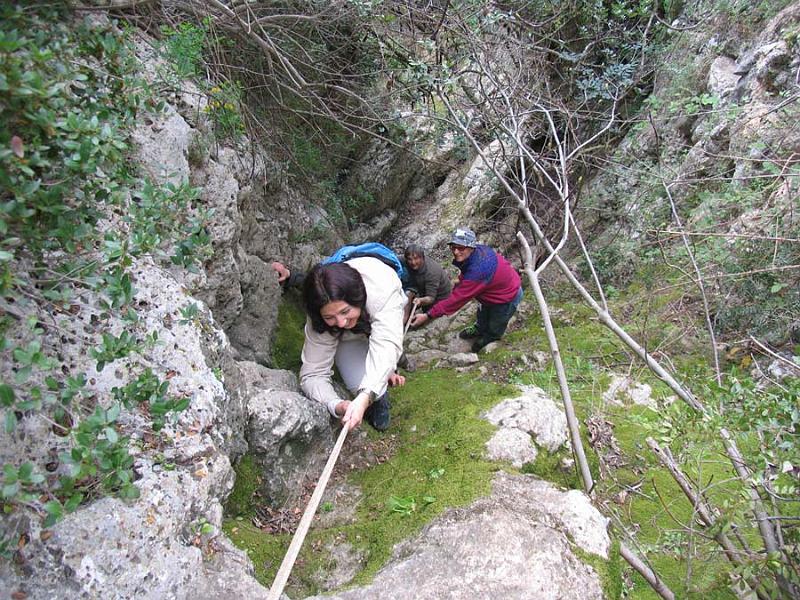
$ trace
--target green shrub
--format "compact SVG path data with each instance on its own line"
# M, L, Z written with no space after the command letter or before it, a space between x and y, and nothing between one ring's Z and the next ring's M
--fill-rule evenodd
M197 208L198 191L187 185L160 185L138 178L127 161L128 132L142 111L160 109L150 87L134 75L137 64L130 42L112 26L97 28L78 23L66 9L0 6L0 198L0 289L7 304L27 308L31 316L9 335L13 317L7 311L0 319L0 355L10 379L0 382L0 397L6 434L14 435L20 421L37 413L52 423L52 432L64 439L68 449L60 454L58 476L44 477L44 465L19 460L3 466L2 498L6 513L26 505L43 515L47 526L102 492L133 499L138 495L127 433L119 418L123 406L145 405L155 431L162 427L168 415L186 409L189 399L170 397L164 384L148 371L106 397L87 391L87 375L69 371L44 324L81 308L74 298L93 292L103 311L92 320L100 342L89 351L98 371L123 358L136 367L139 355L158 341L155 332L143 331L133 303L136 290L130 268L135 257L151 255L163 263L193 267L206 256L211 243L204 225L208 216ZM121 220L127 227L102 233L101 221ZM113 323L123 323L123 330L110 331Z

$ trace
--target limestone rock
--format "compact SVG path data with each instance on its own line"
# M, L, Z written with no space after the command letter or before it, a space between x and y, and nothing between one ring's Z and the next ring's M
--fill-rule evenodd
M563 492L546 483L527 476L513 476L501 472L495 477L492 494L464 508L450 510L427 526L417 538L397 545L391 561L376 576L371 584L329 596L315 596L312 600L371 600L375 598L391 598L395 600L417 600L433 598L445 600L472 600L476 598L525 598L530 600L561 599L601 600L604 596L599 576L591 567L584 564L573 553L571 540L587 552L607 557L610 545L605 520L580 491Z
M623 405L632 403L636 405L642 405L652 407L656 407L656 402L652 395L652 388L647 384L643 384L635 381L629 377L618 375L613 375L609 388L603 394L603 399L607 402L619 405Z
M191 128L181 115L168 104L163 114L147 116L138 123L132 134L132 138L137 147L135 154L137 161L153 180L161 182L170 182L176 185L181 185L189 180L188 148L192 137Z
M251 397L248 406L249 418L247 433L252 457L263 473L263 491L273 503L281 503L292 490L299 488L306 477L314 477L320 473L334 442L329 413L323 405L313 401L298 393L289 391L261 391Z
M479 362L479 359L477 354L473 352L467 353L459 353L451 355L447 358L447 362L452 366L461 367L472 365Z
M146 410L123 410L119 418L123 433L135 441L130 447L141 498L128 502L112 497L101 498L79 507L42 535L39 516L19 510L7 518L3 529L25 536L29 543L19 549L17 560L0 562L0 576L7 589L24 592L31 598L119 597L124 598L176 598L203 597L208 590L218 589L222 580L230 582L228 592L256 598L264 596L264 590L253 578L249 560L221 535L222 501L232 488L234 475L227 452L234 456L243 451L243 405L237 392L226 389L216 368L232 373L227 385L239 385L229 356L230 348L207 309L201 305L194 320L182 322L180 308L194 301L169 274L147 259L136 259L130 268L137 288L134 300L140 315L133 334L156 331L159 340L135 360L116 360L97 372L94 360L87 356L84 337L100 335L92 329L99 302L88 294L82 298L82 310L63 319L58 328L63 363L72 373L87 372L87 392L101 404L114 397L112 390L147 366L162 379L169 380L169 394L192 399L187 409L174 418L170 417L161 433L163 444L156 454L142 435L151 428ZM47 428L35 441L45 453L64 441ZM18 433L4 438L3 454L20 449ZM214 528L212 534L199 532L203 522ZM33 450L26 457L37 460ZM112 321L112 332L120 326Z
M487 455L490 460L494 460L501 461L505 460L510 461L513 466L520 469L525 463L530 463L535 461L538 453L533 443L529 434L517 428L500 428L486 444Z
M709 70L708 87L708 91L712 94L722 96L731 92L735 88L740 76L736 73L737 65L735 61L729 57L725 56L720 56L713 61Z
M241 309L231 324L227 331L232 343L236 346L241 358L267 364L271 363L271 336L277 326L278 310L282 291L271 266L255 256L247 255L240 263L243 268L240 279L243 301Z
M545 448L550 452L554 452L567 442L568 438L566 418L562 411L544 391L535 386L520 386L522 394L514 398L506 399L485 413L484 417L493 424L505 428L514 428L530 434L538 445Z
M256 391L263 390L270 390L300 392L299 383L296 375L292 371L277 369L271 369L255 362L245 361L240 361L238 365L242 375L243 383L247 390L249 395L253 395Z

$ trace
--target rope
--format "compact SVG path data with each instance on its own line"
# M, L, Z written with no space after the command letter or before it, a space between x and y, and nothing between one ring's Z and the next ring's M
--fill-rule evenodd
M419 306L418 304L414 303L403 333L403 337L405 338L405 336L410 326L414 316Z
M272 584L268 596L268 600L279 600L287 581L322 497L324 491L348 433L348 427L344 426L330 455L320 478L293 537L288 550Z

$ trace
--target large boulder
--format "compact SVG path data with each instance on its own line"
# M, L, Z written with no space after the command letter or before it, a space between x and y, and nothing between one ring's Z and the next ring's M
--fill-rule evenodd
M306 600L371 600L375 598L391 598L395 600L413 600L433 598L444 600L472 600L476 598L525 598L529 600L562 599L599 600L604 598L600 575L578 557L575 548L603 559L608 559L610 542L606 529L607 521L591 504L585 495L575 490L566 492L528 476L515 476L501 472L494 478L492 494L465 508L451 509L429 525L414 539L398 544L389 563L380 570L371 584L329 596L315 596Z
M335 440L328 410L321 404L311 400L300 394L294 375L286 371L269 369L249 363L246 376L247 386L251 391L248 404L248 417L247 432L250 454L261 473L262 494L274 504L280 504L295 490L299 489L308 477L316 476L321 471Z

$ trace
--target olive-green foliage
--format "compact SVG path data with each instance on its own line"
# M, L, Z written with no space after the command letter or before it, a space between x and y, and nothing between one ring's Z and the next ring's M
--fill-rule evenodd
M177 77L187 79L203 75L201 70L203 65L203 51L207 44L208 26L206 22L198 24L187 21L179 23L176 27L162 26L161 31L164 37L162 49Z
M215 84L209 83L206 77L207 73L214 70L206 67L205 55L213 46L217 49L233 46L233 42L218 32L211 29L211 20L207 18L199 22L185 20L173 27L161 26L162 40L160 45L161 53L167 59L168 70L159 73L166 84L179 88L184 80L192 79L208 96L208 102L203 111L213 123L216 136L221 139L237 140L244 131L244 123L242 117L242 84L238 81L222 80Z
M596 452L589 451L590 468L595 479L595 493L615 518L611 522L637 534L635 545L678 597L734 598L730 589L731 573L762 578L769 591L779 571L793 580L792 570L776 562L757 559L736 570L720 555L719 549L709 538L712 532L700 531L690 502L647 447L644 439L650 435L663 446L668 444L684 472L701 486L709 502L720 510L718 520L726 529L734 524L753 549L762 545L752 519L746 490L736 479L719 440L719 429L724 426L733 432L755 478L769 482L777 496L772 505L777 514L792 517L799 512L794 477L779 474L776 465L795 465L800 459L795 432L798 426L798 383L784 383L783 389L761 390L740 373L728 372L723 386L714 385L701 340L683 336L682 355L675 358L679 376L709 408L709 416L705 418L679 401L655 409L607 405L602 395L610 383L607 371L626 359L615 338L601 327L585 307L572 305L564 297L553 320L572 395L579 420L595 415L611 422L625 463L601 478ZM612 314L625 314L627 327L651 347L663 346L664 341L679 338L671 306L677 295L671 289L654 298L639 275L610 305ZM514 349L490 354L486 359L515 363L515 353L543 349L545 342L539 325L531 321L504 338ZM535 462L522 469L563 485L578 487L582 484L576 474L562 471L560 454L541 453ZM561 394L553 367L537 372L511 371L516 382L539 385L555 399ZM663 401L672 391L640 367L633 373L637 380L652 385L655 398ZM658 598L646 582L633 574L629 597ZM787 564L797 564L793 528L787 528ZM628 494L621 504L616 503L621 491ZM693 345L692 352L685 351L687 341Z
M278 321L272 346L272 368L291 370L297 372L301 365L301 353L304 341L305 312L302 307L300 295L296 290L289 290L284 295L283 301L279 304Z
M130 42L112 26L85 26L66 10L3 5L0 9L0 209L0 291L8 302L35 309L21 338L7 336L9 317L0 318L0 350L3 362L14 367L13 379L0 382L0 403L5 411L4 433L14 436L19 419L40 411L68 446L58 457L64 471L60 479L41 477L43 466L25 462L25 457L4 466L2 497L7 513L27 504L46 516L43 524L50 525L83 502L106 492L132 499L138 496L126 429L120 425L120 410L145 408L156 430L188 405L189 399L170 397L167 383L148 370L117 388L116 399L100 398L86 391L87 377L64 366L43 324L82 307L76 296L95 293L102 311L96 323L101 342L89 351L99 370L119 359L127 359L135 372L140 372L136 354L147 351L158 339L139 323L133 300L136 290L129 269L134 258L147 254L190 268L204 255L210 241L205 231L204 214L195 207L198 192L187 185L160 186L136 177L127 161L128 131L139 113L160 108L149 87L134 75L137 65ZM127 230L99 233L98 220L117 218L127 223ZM125 325L123 331L109 331L114 320Z
M388 558L394 544L410 536L448 507L464 505L488 491L492 473L497 467L483 458L484 446L494 427L478 417L480 413L511 392L508 388L477 381L473 377L444 370L416 372L404 387L392 391L392 422L389 432L396 436L397 449L391 460L352 475L353 481L359 485L363 493L356 522L327 531L315 529L310 532L290 581L290 594L300 595L315 592L317 586L312 577L318 567L326 562L322 552L313 549L320 540L344 539L366 555L366 566L354 582L361 583L369 580ZM256 575L262 583L270 584L289 541L287 536L267 536L243 521L226 521L225 530L240 547L247 549L256 566ZM370 437L381 435L370 431Z

